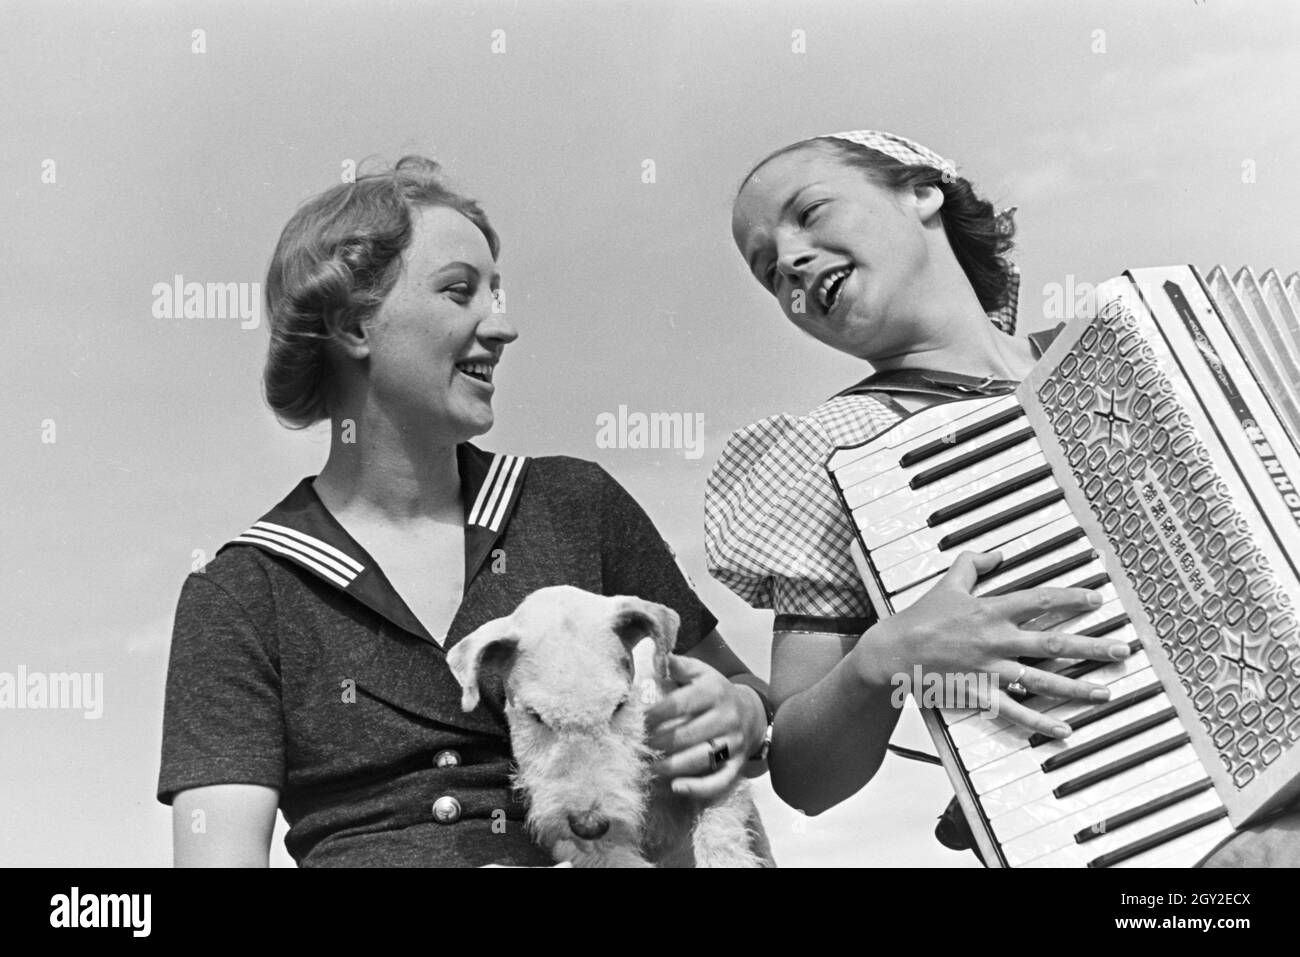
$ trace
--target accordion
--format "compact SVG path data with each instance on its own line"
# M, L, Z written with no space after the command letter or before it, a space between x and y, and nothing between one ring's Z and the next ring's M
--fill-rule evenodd
M1003 562L975 584L974 595L996 595L1040 585L1098 588L1104 604L1054 630L1129 641L1132 655L1120 661L1060 660L1034 663L1037 668L1108 685L1111 698L1100 704L1028 695L1021 702L1072 727L1066 740L1036 735L962 697L956 680L929 702L913 690L985 862L992 866L1193 866L1227 836L1289 803L1300 791L1300 359L1300 275L1200 273L1191 266L1133 270L1098 287L1095 315L1070 322L1014 393L929 406L860 446L834 450L826 466L855 533L854 558L879 617L897 614L927 592L961 551L1001 551Z

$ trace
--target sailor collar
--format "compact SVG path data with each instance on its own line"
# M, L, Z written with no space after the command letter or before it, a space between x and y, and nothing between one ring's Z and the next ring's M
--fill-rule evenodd
M222 547L217 553L233 545L251 545L294 564L353 597L395 625L437 646L436 642L403 601L374 560L326 508L313 487L313 475L303 479L290 494L243 533ZM529 460L522 456L486 452L464 442L457 446L457 460L465 518L465 566L464 587L466 592L504 531L521 495Z

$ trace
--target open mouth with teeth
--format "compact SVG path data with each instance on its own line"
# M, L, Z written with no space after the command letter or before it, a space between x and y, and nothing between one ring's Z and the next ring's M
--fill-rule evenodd
M829 312L835 305L847 279L853 271L851 267L842 267L827 274L822 280L817 291L818 301L824 311Z
M473 379L489 384L492 382L494 367L491 363L458 363L456 366L457 371Z

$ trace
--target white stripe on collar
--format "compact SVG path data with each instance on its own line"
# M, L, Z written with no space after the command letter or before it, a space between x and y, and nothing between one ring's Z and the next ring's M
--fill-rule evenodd
M471 521L476 524L486 526L490 525L488 519L492 513L514 463L515 457L507 454L498 456L494 461L495 466L500 459L501 467L496 472L492 487L485 504L477 519Z
M513 462L509 471L509 476L498 506L488 526L493 533L499 530L502 521L506 513L508 504L512 498L518 478L522 471L525 460L523 457L518 457Z
M364 566L338 549L320 540L288 527L260 520L234 541L264 547L290 558L297 560L340 587L345 588L364 570Z
M467 518L467 524L479 524L478 517L487 496L494 483L503 457L500 453L494 454L494 456L486 477L479 491L474 504Z
M494 532L498 531L505 516L519 477L527 460L524 456L496 453L483 483L467 518L467 524L486 528Z

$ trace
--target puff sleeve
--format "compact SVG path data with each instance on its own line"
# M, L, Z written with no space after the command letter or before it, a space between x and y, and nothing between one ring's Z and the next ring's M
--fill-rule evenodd
M872 616L868 599L850 555L852 529L842 510L825 465L835 448L868 440L896 423L900 417L896 409L867 394L833 398L806 416L775 415L733 433L709 477L705 502L705 555L710 573L753 607L773 609L780 615L859 619Z

